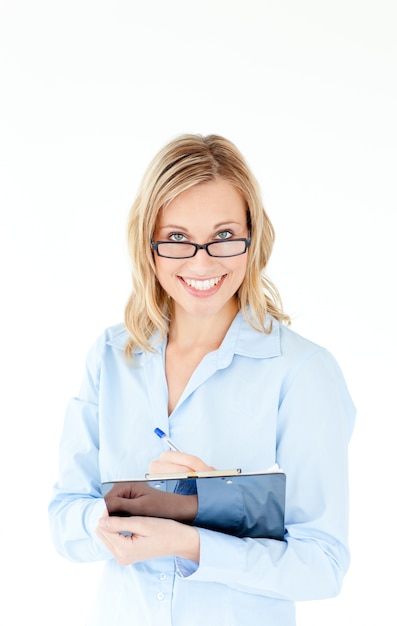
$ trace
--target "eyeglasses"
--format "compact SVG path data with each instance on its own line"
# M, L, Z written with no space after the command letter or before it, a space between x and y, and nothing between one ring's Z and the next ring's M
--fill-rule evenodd
M181 259L194 257L200 249L205 250L212 257L223 258L236 256L244 254L247 250L251 243L250 237L244 238L230 239L222 241L216 241L201 245L195 243L185 242L175 242L151 241L151 248L157 252L158 256L173 259Z

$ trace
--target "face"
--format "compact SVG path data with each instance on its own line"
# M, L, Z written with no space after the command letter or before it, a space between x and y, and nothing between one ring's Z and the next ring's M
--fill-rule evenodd
M195 317L220 315L225 314L234 316L238 309L235 295L245 276L247 265L247 253L233 257L210 257L206 250L200 249L193 258L181 259L172 259L160 257L154 251L154 258L158 280L163 288L174 301L174 315L182 312ZM248 234L246 204L240 193L229 183L221 178L207 183L199 184L179 194L158 216L153 237L154 241L187 242L202 244L236 238L246 238Z

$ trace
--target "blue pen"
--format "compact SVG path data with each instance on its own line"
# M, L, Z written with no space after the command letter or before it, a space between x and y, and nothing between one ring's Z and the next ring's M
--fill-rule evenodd
M176 446L170 438L159 428L155 428L154 430L155 434L165 442L169 447L170 448L175 451L182 452L182 450Z

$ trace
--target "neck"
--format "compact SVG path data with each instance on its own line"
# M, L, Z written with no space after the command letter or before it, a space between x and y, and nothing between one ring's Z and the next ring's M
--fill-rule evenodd
M204 316L196 317L189 315L175 307L169 326L169 334L168 343L176 345L185 348L207 348L208 351L217 349L221 344L228 330L238 311L237 300L232 305L213 316Z

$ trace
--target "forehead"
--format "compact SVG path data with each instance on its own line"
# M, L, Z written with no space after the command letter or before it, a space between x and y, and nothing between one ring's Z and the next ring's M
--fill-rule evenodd
M182 192L164 208L158 214L156 223L157 227L162 227L167 225L167 223L175 223L175 221L184 223L192 221L204 221L218 223L233 221L246 221L246 214L247 212L246 203L241 193L230 183L223 179L216 179L214 181L198 184Z

